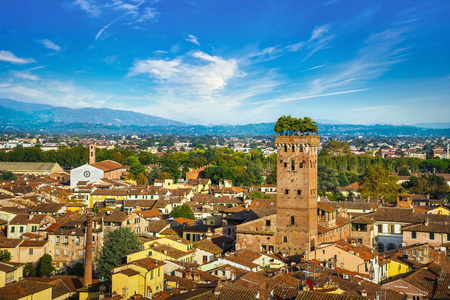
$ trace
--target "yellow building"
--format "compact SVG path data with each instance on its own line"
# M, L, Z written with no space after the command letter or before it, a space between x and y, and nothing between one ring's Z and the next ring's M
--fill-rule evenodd
M17 282L9 284L1 288L0 289L0 299L5 300L45 300L52 299L52 285L46 283L38 282L30 280L22 280Z
M158 260L171 260L183 262L193 262L195 259L195 251L193 250L188 251L184 251L177 249L172 246L161 244L155 241L150 247L140 251L127 255L127 262L131 262L142 259L147 258L152 258Z
M391 258L388 264L388 277L390 278L400 274L406 273L410 271L412 271L411 270L410 266L406 263L399 259L393 258Z
M138 294L142 295L145 297L149 297L154 293L161 291L163 289L164 281L164 276L163 265L166 263L150 258L144 258L117 267L113 269L112 280L112 292L122 296L127 299L133 295Z
M109 199L122 200L127 200L127 198L128 192L124 190L108 190L98 189L91 193L90 196L90 207L92 208L95 203L100 202L104 202L107 198Z
M446 215L450 215L450 208L448 206L444 205L440 205L438 206L437 206L428 210L426 213L429 214L435 214Z
M2 287L6 285L7 284L18 281L23 278L23 268L24 264L19 263L3 262L4 261L0 262L0 287Z

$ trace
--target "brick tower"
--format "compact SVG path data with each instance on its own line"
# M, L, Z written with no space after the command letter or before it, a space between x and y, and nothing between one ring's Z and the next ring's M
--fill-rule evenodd
M276 238L277 251L287 255L296 255L307 254L315 245L317 241L317 223L317 165L318 147L320 144L320 136L277 136L275 139L275 144L277 148L277 208L276 225L277 227Z
M85 244L85 262L84 283L85 287L86 287L92 284L92 264L93 260L92 253L92 234L93 214L88 212L87 217L86 237Z
M89 144L89 163L90 165L95 164L96 160L95 153L95 144Z

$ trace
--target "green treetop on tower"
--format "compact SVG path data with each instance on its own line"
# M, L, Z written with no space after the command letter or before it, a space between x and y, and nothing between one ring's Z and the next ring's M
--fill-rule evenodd
M274 128L275 132L281 135L309 135L314 133L318 134L318 128L317 123L308 117L300 118L294 118L290 116L281 116L277 121Z

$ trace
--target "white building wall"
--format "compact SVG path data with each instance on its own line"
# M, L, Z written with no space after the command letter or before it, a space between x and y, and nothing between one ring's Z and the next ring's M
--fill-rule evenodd
M76 187L78 182L81 181L89 181L90 183L94 183L99 180L99 179L104 178L104 172L101 170L92 166L85 164L85 165L75 168L70 171L70 188L72 189Z

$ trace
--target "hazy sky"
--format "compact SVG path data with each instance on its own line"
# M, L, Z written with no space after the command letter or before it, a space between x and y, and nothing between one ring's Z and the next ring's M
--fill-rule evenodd
M372 1L314 0L310 1L196 0L181 1L175 0L0 0L0 98L78 108L89 106L131 110L194 124L243 124L275 121L280 115L309 116L315 119L331 119L349 123L378 123L409 124L424 122L448 122L450 113L450 1L422 1L406 0Z

